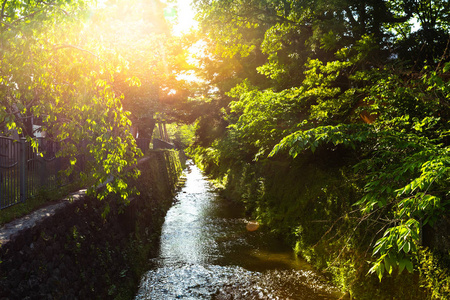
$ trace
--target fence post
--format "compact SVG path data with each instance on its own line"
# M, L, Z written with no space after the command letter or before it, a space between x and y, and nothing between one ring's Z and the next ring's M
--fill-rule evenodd
M36 166L35 166L37 170L40 178L39 183L39 188L41 188L49 184L48 182L48 178L47 163L45 159L45 155L47 154L48 150L46 144L47 143L45 139L41 137L39 138L38 139L39 146L40 156L35 153L34 152L36 163L37 161ZM42 158L40 155L43 155Z
M3 198L3 184L4 186L3 179L3 174L2 163L3 163L1 157L0 158L0 209L1 209L5 206Z
M20 151L19 164L19 169L20 177L19 175L20 187L20 201L24 203L27 197L27 173L26 175L27 169L27 150L26 139L21 138L19 142L20 148L19 153Z

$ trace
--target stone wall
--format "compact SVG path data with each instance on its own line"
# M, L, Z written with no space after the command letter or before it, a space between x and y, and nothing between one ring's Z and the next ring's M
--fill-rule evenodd
M20 232L0 248L0 299L131 299L138 286L142 273L148 269L147 262L157 249L160 229L167 211L171 205L177 182L182 170L182 166L177 151L150 151L146 159L139 166L142 174L136 182L130 183L137 187L140 193L125 209L119 205L114 196L103 202L87 197L58 210L53 216L45 218L34 227ZM112 209L105 219L101 216L107 202Z

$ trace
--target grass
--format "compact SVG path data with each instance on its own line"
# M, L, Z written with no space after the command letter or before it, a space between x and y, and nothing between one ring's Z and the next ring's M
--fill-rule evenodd
M23 203L16 204L7 208L0 210L0 226L4 224L8 223L16 219L26 215L52 202L59 200L63 198L68 194L75 189L75 185L69 185L50 190L46 189L40 190L35 196L27 198L27 200Z

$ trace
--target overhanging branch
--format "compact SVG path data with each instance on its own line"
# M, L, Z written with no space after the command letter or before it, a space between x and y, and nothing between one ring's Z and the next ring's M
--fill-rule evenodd
M4 12L6 4L8 0L4 0L2 4L1 14L0 17L0 21L2 21L4 17Z
M90 54L98 59L100 59L96 54L90 51L79 47L74 45L66 44L62 44L54 47L53 50L55 51L66 48L70 48L78 50Z

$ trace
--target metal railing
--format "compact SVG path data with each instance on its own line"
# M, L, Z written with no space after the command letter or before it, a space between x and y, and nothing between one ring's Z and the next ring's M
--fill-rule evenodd
M53 189L68 183L69 179L61 171L67 168L68 164L67 159L59 157L55 155L58 150L58 144L41 138L38 139L39 145L39 153L32 147L30 143L24 139L17 140L5 137L0 137L0 209L24 202L27 198L34 196L41 188Z
M56 157L56 154L59 150L60 144L42 138L38 138L39 149L38 153L25 138L18 140L0 136L0 210L16 204L25 202L27 198L35 196L38 191L42 189L55 189L71 182L75 175L67 176L61 171L66 170L70 163L67 158L60 157ZM136 140L139 148L144 152L149 149L150 139L141 138ZM85 169L86 159L88 159L81 155L77 159L77 171L82 171Z
M156 149L175 149L175 145L171 143L164 140L159 139L155 138L153 140L153 148Z

